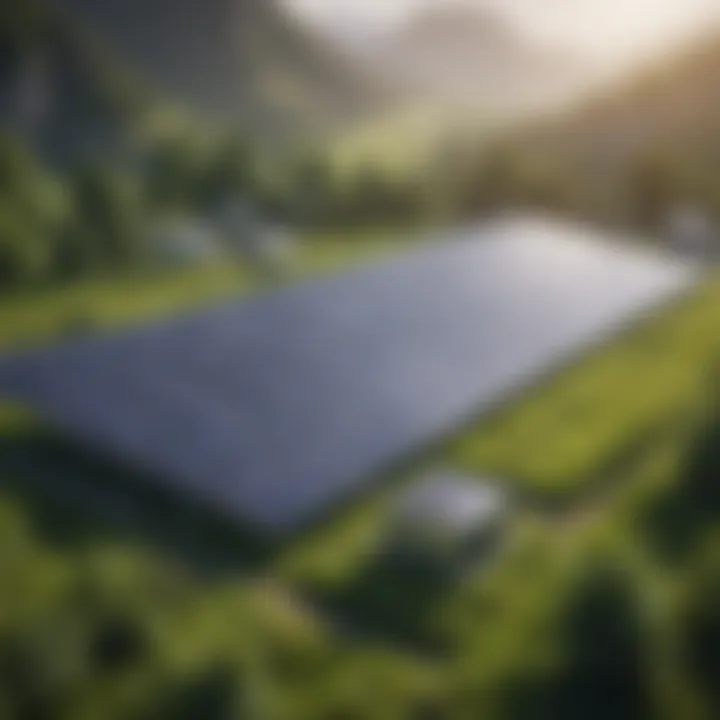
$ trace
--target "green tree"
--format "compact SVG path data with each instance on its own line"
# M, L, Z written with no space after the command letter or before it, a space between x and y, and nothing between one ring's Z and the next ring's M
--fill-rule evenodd
M4 0L0 7L0 52L4 53L11 58L16 55L32 49L42 41L49 28L49 13L38 0Z
M553 692L549 697L554 707L553 717L572 719L580 717L601 720L633 720L652 716L650 689L643 623L639 602L629 578L622 570L609 561L600 561L586 569L571 592L563 608L558 640L565 653L561 670L552 682Z
M192 208L197 202L199 193L203 183L207 166L207 151L201 151L196 140L187 134L159 141L149 154L146 172L147 178L147 198L152 207L159 210Z
M74 188L78 228L92 252L109 269L126 269L137 263L142 254L142 237L143 209L137 182L129 174L101 165L91 165L79 170L74 179Z
M335 182L331 166L325 158L318 154L308 155L299 161L294 172L293 186L294 206L293 214L297 220L306 225L313 226L326 224L332 217L333 212L336 207Z
M15 287L52 279L56 276L55 258L61 247L71 214L71 203L66 187L57 179L42 169L29 149L19 138L7 133L0 135L0 283L6 287Z
M690 588L682 612L681 628L683 647L683 658L688 671L709 704L712 717L718 717L720 713L720 555L713 545L709 560L702 562L699 569L691 578Z
M235 197L251 193L255 188L255 169L251 150L241 137L235 136L227 140L221 141L214 150L209 151L205 169L201 172L198 181L198 199L202 205L206 206L221 201L227 197Z
M630 208L631 219L642 227L653 230L659 228L673 202L679 195L679 181L675 163L665 154L658 152L651 152L636 158L628 172L628 197Z
M482 213L505 209L513 204L517 194L519 160L515 151L509 146L498 144L476 154L475 160L471 163L459 182L457 203L459 213L463 216L474 217Z

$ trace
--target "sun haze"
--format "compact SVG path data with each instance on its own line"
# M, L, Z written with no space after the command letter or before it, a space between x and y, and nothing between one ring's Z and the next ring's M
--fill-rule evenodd
M445 2L464 2L488 8L511 18L525 30L612 64L630 62L678 41L720 18L720 6L716 0L284 0L288 5L316 22L332 28L357 27L359 31L380 30L393 25L422 7Z

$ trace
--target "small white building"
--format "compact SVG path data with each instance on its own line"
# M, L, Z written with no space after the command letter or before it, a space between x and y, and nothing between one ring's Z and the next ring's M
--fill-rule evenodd
M427 475L411 485L398 499L393 513L389 551L404 561L418 562L453 572L463 570L467 565L487 558L495 553L505 527L509 508L508 498L496 482L451 472L438 472Z

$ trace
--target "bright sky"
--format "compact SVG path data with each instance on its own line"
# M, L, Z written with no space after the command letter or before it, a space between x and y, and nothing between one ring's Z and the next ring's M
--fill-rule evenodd
M720 21L720 0L460 0L481 6L485 5L519 22L524 29L568 46L586 51L593 56L607 60L627 61L663 47L705 27L712 21ZM459 1L455 0L284 0L289 4L322 22L337 26L341 24L347 28L356 22L366 26L387 26L423 4Z

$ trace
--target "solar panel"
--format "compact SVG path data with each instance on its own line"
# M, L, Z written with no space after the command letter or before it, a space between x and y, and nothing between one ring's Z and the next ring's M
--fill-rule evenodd
M194 500L276 532L291 529L326 510L330 504L362 488L374 472L497 403L568 356L611 333L642 312L691 286L697 274L691 266L609 243L584 228L519 217L456 233L445 242L422 247L383 263L107 336L91 338L14 358L0 373L5 392L39 410L48 423L74 438L114 454Z

